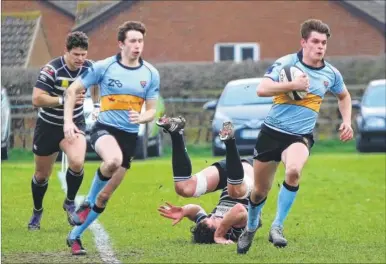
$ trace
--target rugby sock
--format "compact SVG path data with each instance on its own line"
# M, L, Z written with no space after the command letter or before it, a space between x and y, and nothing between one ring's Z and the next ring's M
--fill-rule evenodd
M248 211L247 230L250 231L255 231L257 228L259 224L259 217L261 210L264 205L266 201L267 197L257 204L253 203L249 198Z
M192 168L190 159L185 146L182 131L181 131L177 133L171 133L172 147L172 162L174 182L184 181L189 179L191 178Z
M243 183L244 173L238 150L237 148L235 139L230 139L226 141L225 140L226 152L226 164L227 174L228 176L227 181L229 184L236 185Z
M48 187L48 181L47 179L42 182L38 182L35 176L33 176L32 179L31 184L32 194L33 198L34 208L36 211L40 211L42 209L42 205L43 199Z
M82 234L99 216L104 210L106 208L101 208L96 205L94 205L91 210L87 217L82 225L74 227L69 236L70 239L74 239L79 238Z
M98 194L104 187L107 183L110 178L108 178L102 175L100 168L99 167L97 171L95 174L90 190L87 196L87 201L89 201L92 207L95 203L95 201Z
M287 216L292 205L295 199L297 192L299 188L299 185L295 187L288 185L284 180L283 183L280 189L278 197L277 206L277 213L275 219L272 224L272 226L278 226L282 227L284 221Z
M67 189L67 196L66 203L71 202L73 202L78 191L83 180L84 171L83 167L82 170L79 172L75 172L69 168L68 167L66 175Z

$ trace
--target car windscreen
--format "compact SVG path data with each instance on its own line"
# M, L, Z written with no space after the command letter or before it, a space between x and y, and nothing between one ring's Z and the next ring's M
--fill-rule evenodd
M219 105L224 106L250 105L253 104L272 104L272 97L258 97L256 93L256 89L259 83L248 83L250 84L236 85L229 85L226 87L219 100Z
M369 87L370 89L365 93L362 101L362 105L368 107L386 107L386 85L376 85L378 86Z

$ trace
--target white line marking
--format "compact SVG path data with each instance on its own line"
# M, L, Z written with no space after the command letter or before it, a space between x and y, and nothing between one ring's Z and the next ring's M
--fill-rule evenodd
M121 263L115 256L113 249L112 249L109 237L107 233L97 219L89 227L89 228L93 234L95 243L101 259L105 263L113 263L117 264ZM58 172L58 177L61 184L61 187L64 192L67 193L66 172L66 168L64 171L63 165L67 166L66 162L62 162L62 170ZM75 200L76 207L84 200L84 196L77 196Z

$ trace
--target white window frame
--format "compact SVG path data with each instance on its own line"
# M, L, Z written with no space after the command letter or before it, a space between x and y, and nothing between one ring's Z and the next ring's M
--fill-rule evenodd
M234 62L235 62L239 63L243 61L242 58L242 54L241 52L242 48L252 48L253 50L253 61L259 61L260 59L260 47L258 43L247 42L245 43L216 43L214 46L214 61L217 62L221 62L220 57L220 47L234 47Z

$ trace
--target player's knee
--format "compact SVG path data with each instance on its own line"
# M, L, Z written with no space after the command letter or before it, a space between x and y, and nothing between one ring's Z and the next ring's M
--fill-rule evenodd
M70 161L69 166L70 167L72 171L76 172L80 172L83 169L84 163L82 159L77 159Z
M286 167L286 179L290 185L290 183L294 183L296 184L299 180L301 172L301 169L297 166L290 165Z
M43 182L47 179L48 179L51 174L52 170L53 169L41 170L37 170L39 169L35 170L35 179L39 182Z
M181 196L186 198L193 197L194 191L191 187L184 184L181 184L181 182L177 182L176 184L175 182L175 190L177 194Z
M118 157L113 157L109 159L105 161L104 160L104 164L106 168L109 172L113 172L115 171L121 166L122 162L122 158Z
M98 194L97 198L97 202L99 206L105 207L110 197L110 194L107 193L103 191L102 191Z
M231 198L236 199L241 197L245 195L245 188L243 191L242 184L234 185L228 184L228 193Z

